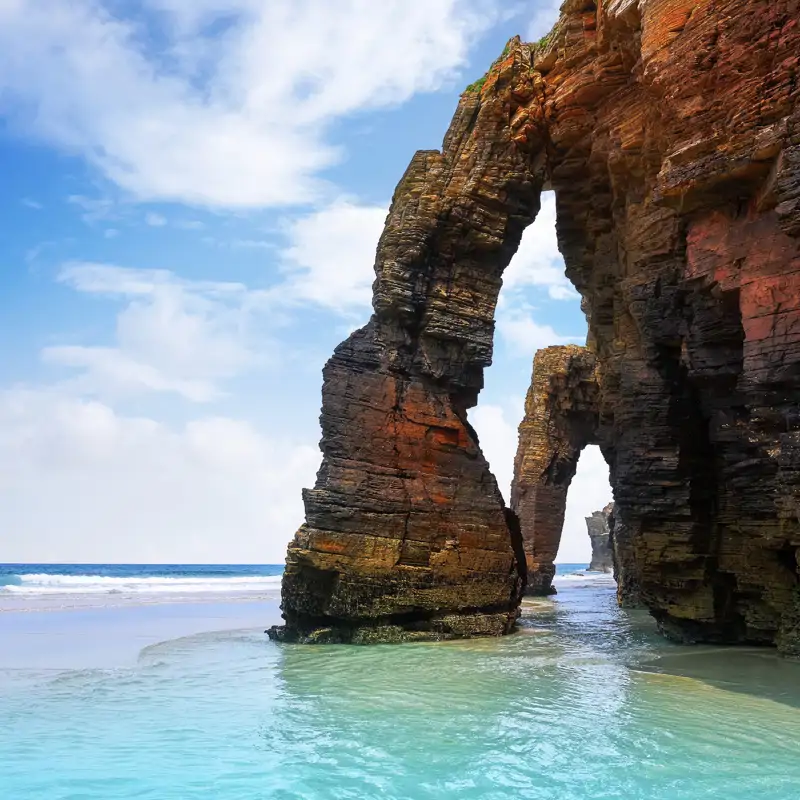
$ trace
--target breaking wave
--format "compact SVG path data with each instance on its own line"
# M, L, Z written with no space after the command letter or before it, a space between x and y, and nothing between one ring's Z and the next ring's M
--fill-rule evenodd
M10 576L10 580L0 587L0 592L23 595L84 594L203 594L207 593L232 594L239 592L254 592L274 590L280 586L281 576L236 576L214 577L202 576L186 577L150 576L115 576L27 573Z

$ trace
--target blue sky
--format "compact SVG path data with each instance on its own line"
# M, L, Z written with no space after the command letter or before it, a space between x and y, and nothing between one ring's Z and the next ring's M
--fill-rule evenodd
M303 515L299 489L312 484L319 459L317 440L322 366L336 344L369 317L374 251L393 190L415 149L438 148L463 87L481 75L514 33L533 40L549 30L557 14L557 0L504 3L487 0L340 0L138 0L84 0L45 6L33 0L0 3L0 159L5 167L0 192L2 274L0 357L0 561L278 562ZM553 197L548 197L508 271L498 310L495 361L472 419L506 495L533 351L548 344L583 340L586 325L555 245ZM607 471L597 451L586 451L571 496L561 561L586 560L589 546L582 517L608 501Z

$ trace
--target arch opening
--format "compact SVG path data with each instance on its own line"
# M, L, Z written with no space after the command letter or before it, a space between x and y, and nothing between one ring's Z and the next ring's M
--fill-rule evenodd
M579 457L586 446L598 444L599 396L595 357L588 349L574 345L548 347L538 351L534 357L532 379L526 398L525 413L519 428L519 443L515 461L510 505L519 518L526 560L528 577L526 593L536 595L552 594L556 559L561 538L567 504L567 492L577 469Z
M494 336L491 365L484 372L484 383L477 405L469 410L469 419L479 438L481 448L505 501L509 506L514 464L518 443L518 426L524 414L525 397L530 385L530 367L533 354L539 349L556 344L583 343L587 337L587 320L581 305L581 298L565 274L565 263L559 249L556 231L556 202L555 191L542 191L539 213L522 234L519 246L503 274L494 314Z
M568 488L564 520L555 560L557 571L560 565L577 566L591 571L613 573L613 557L610 538L610 525L614 525L611 516L613 505L608 466L599 447L595 445L587 445L579 456L576 472Z

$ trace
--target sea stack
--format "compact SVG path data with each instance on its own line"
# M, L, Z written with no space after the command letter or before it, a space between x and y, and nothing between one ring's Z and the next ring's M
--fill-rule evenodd
M614 503L610 503L601 510L593 512L591 516L585 517L589 536L591 541L592 555L588 571L608 573L613 572L613 556L611 547L609 522L613 513Z

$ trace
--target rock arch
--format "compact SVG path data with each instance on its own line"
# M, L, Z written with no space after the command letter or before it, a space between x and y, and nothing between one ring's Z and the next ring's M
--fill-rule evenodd
M519 443L515 461L510 505L519 518L528 573L527 593L534 595L551 595L556 558L562 534L568 488L575 474L581 451L589 444L598 444L599 396L595 356L587 348L570 345L548 347L535 354L531 384L526 397L525 414L519 428Z
M272 635L292 639L359 641L504 633L514 625L528 561L516 516L505 508L465 412L475 404L492 351L493 316L502 273L536 211L544 184L556 190L559 245L590 322L588 345L597 363L597 438L609 463L616 504L615 540L625 547L642 598L667 634L685 640L742 641L777 644L786 652L800 652L800 303L800 25L800 0L566 0L553 34L533 46L513 40L485 77L463 95L441 150L417 153L397 188L377 254L373 318L338 348L324 370L321 463L315 487L305 492L306 519L289 548L283 586L284 627Z
M569 345L549 347L536 352L531 382L526 398L524 417L519 427L519 442L515 459L511 498L511 506L519 521L526 561L527 575L526 594L544 597L555 592L552 582L556 570L554 563L561 541L569 486L575 475L580 454L588 444L603 445L608 436L604 437L600 427L601 383L597 359L590 348ZM628 530L622 522L615 522L611 544L619 603L629 608L641 605L633 544Z

